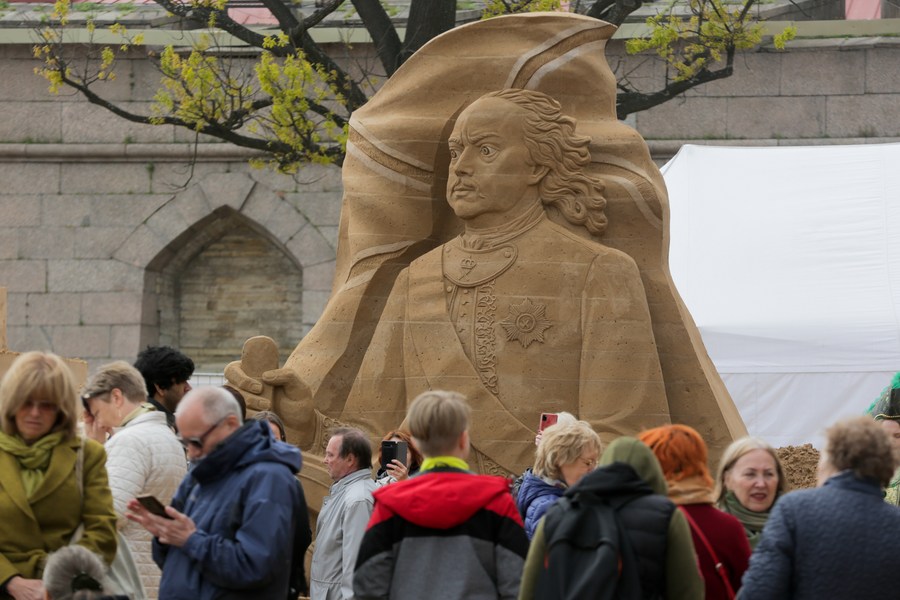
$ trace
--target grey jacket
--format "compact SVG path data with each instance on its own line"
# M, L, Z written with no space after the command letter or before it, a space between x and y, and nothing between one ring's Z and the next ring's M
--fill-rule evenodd
M376 488L369 469L361 469L346 476L332 485L329 496L325 498L317 521L315 546L310 571L310 600L349 600L353 598L353 575L360 545L373 509L372 493Z

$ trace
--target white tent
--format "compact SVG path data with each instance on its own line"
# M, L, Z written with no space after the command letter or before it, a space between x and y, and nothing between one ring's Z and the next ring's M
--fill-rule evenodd
M900 144L877 145L745 148L686 146L663 168L671 206L670 268L674 281L695 320L710 355L731 394L751 434L760 436L776 446L810 442L821 447L824 428L842 416L861 414L900 369Z

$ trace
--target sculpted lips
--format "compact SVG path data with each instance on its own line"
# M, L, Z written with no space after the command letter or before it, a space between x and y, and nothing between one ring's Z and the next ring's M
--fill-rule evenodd
M466 180L460 180L451 186L451 193L464 193L476 191L477 187L473 182Z

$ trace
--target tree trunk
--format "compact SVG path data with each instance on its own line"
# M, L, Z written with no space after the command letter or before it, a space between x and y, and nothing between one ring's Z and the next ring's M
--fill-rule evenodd
M400 57L401 63L431 39L455 27L456 9L456 0L412 0L407 25L406 35Z

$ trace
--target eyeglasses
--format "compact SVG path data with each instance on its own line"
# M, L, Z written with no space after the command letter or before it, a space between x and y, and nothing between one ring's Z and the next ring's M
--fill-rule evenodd
M56 403L49 401L35 401L29 399L23 404L23 408L27 411L30 412L37 408L40 413L48 413L57 411L59 407Z
M583 457L579 457L579 460L590 470L597 468L598 462L597 458L592 459Z
M82 405L85 412L90 418L94 416L90 408L89 404L89 400L100 396L108 393L112 390L100 390L102 391L97 391L86 393L81 396Z
M176 436L181 445L186 449L190 446L195 448L199 451L202 451L205 443L205 439L218 427L224 422L225 418L218 421L205 432L201 435L197 437L193 437L185 438L179 434Z

